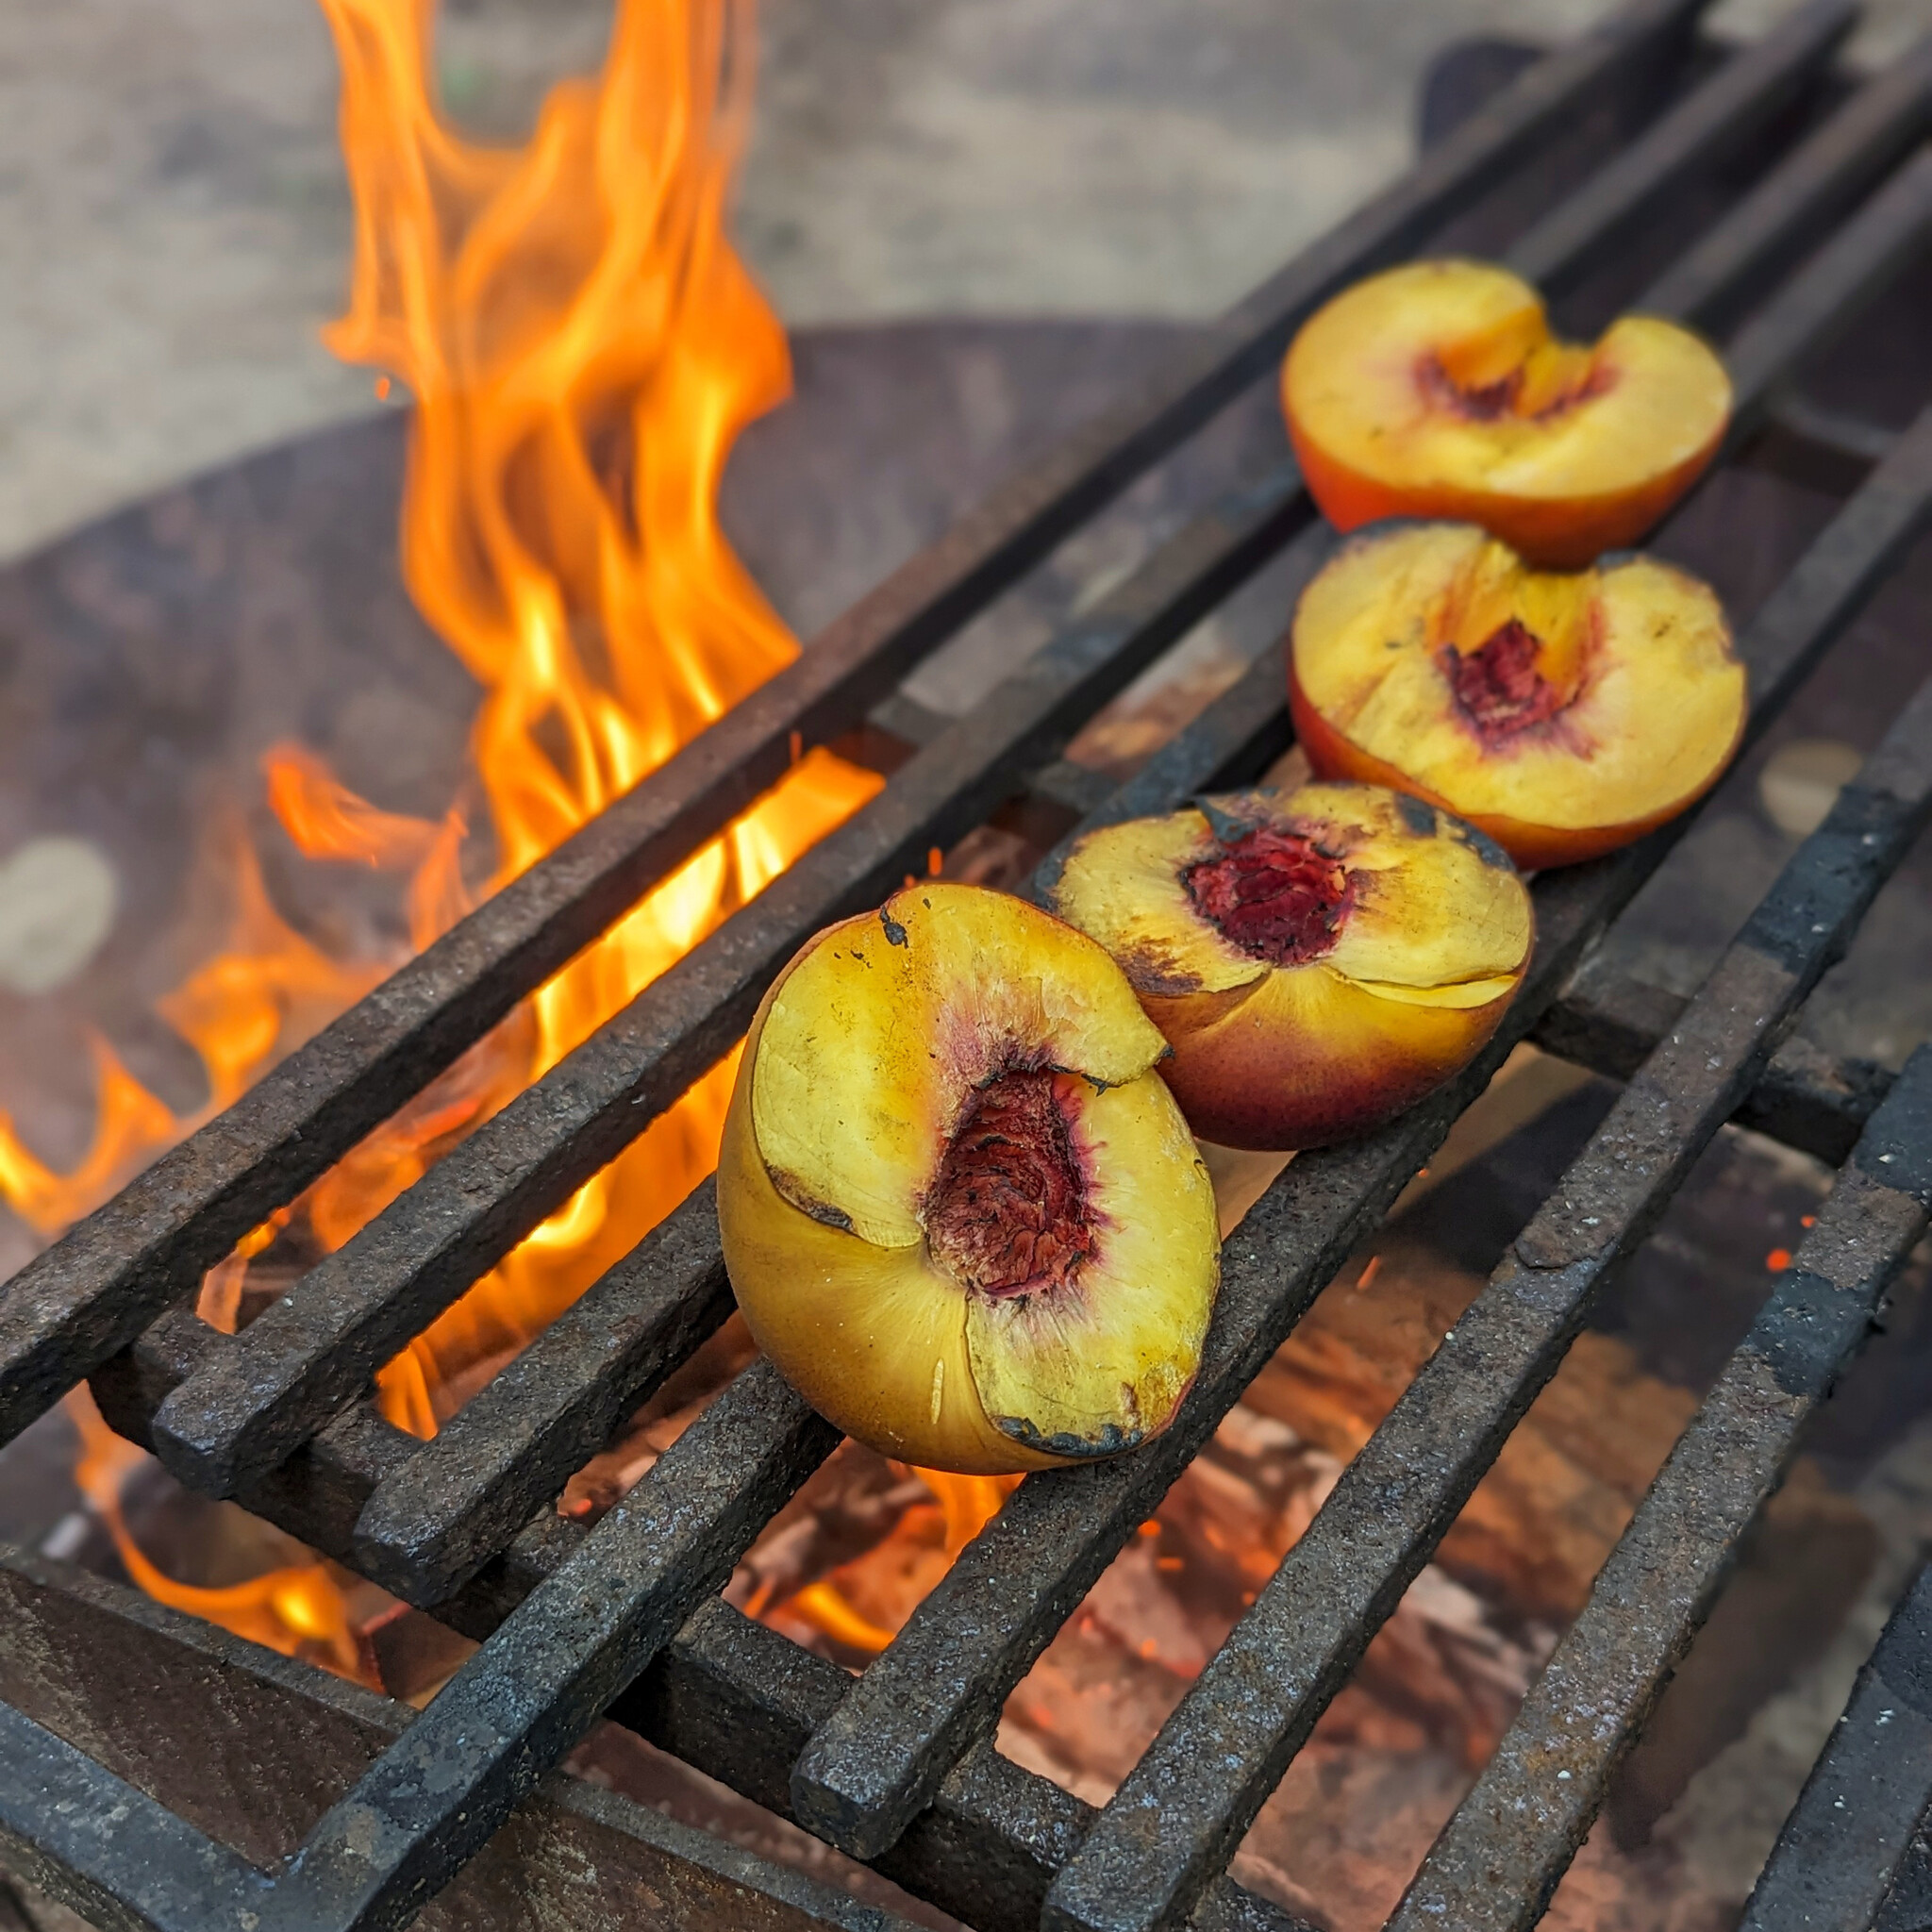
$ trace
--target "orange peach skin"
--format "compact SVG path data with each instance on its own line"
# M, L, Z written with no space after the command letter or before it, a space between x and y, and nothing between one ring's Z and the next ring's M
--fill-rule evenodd
M1319 1146L1373 1130L1419 1101L1471 1059L1492 1036L1514 997L1516 987L1480 1008L1444 1008L1372 1000L1325 976L1274 974L1232 992L1170 997L1142 993L1142 1005L1155 1024L1178 1044L1174 1059L1163 1064L1162 1074L1198 1136L1231 1147Z
M1477 260L1414 261L1363 279L1336 296L1303 325L1282 364L1280 391L1283 412L1307 484L1328 520L1343 533L1394 517L1477 524L1543 567L1574 568L1636 541L1705 469L1721 443L1729 414L1730 386L1720 358L1690 331L1662 318L1622 317L1589 347L1556 341L1539 291L1508 270Z
M1629 547L1662 517L1706 469L1723 438L1723 425L1703 448L1639 489L1590 499L1550 503L1518 499L1502 508L1489 494L1442 487L1399 488L1357 473L1332 458L1297 430L1291 417L1288 425L1291 444L1307 488L1329 523L1344 535L1379 521L1394 518L1467 522L1485 525L1529 559L1550 568L1582 568L1604 553ZM1346 772L1349 776L1374 776L1365 766Z
M1289 701L1296 738L1318 778L1368 782L1403 791L1461 817L1495 841L1525 873L1582 862L1624 846L1681 814L1710 788L1705 781L1648 816L1610 825L1583 828L1548 827L1503 814L1477 814L1453 806L1391 765L1368 754L1329 724L1306 697L1295 673L1291 650L1288 654ZM1743 736L1741 721L1738 736L1718 773L1727 766Z

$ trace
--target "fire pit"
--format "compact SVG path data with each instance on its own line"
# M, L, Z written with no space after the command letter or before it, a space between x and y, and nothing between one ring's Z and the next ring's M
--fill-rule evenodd
M581 1792L539 1783L605 1715L976 1927L1291 1926L1293 1913L1224 1875L1244 1833L1699 1158L1733 1118L1839 1170L1527 1695L1499 1692L1495 1745L1395 1911L1396 1925L1527 1926L1541 1914L1819 1403L1863 1340L1932 1209L1932 1063L1922 1049L1896 1074L1787 1036L1932 812L1932 698L1909 656L1832 649L1887 586L1921 612L1927 593L1907 558L1932 516L1932 419L1921 306L1881 299L1932 234L1932 53L1856 87L1829 71L1853 8L1815 0L1750 51L1723 58L1694 38L1695 0L1640 0L1579 44L1524 68L1384 196L1277 275L1122 405L1008 484L553 851L524 867L358 1004L16 1275L0 1298L0 1433L13 1435L85 1379L108 1421L199 1493L228 1498L482 1644L414 1722L156 1619L146 1628L198 1695L228 1699L258 1732L312 1725L327 1738L311 1761L265 1746L260 1804L238 1823L203 1795L177 1800L153 1720L116 1740L109 1698L21 1671L0 1758L0 1836L41 1883L107 1924L375 1926L497 1907L523 1860L547 1924L609 1924L610 1900L557 1877L569 1859L670 1924L793 1923L834 1907L675 1832L643 1841ZM1122 782L1066 754L1089 721L1267 565L1290 597L1329 548L1291 462L1247 473L978 700L949 715L901 688L962 626L1271 372L1295 325L1341 285L1424 246L1496 253L1587 324L1631 305L1693 322L1722 340L1739 404L1723 467L1657 536L1725 591L1752 680L1751 745L1831 682L1872 680L1884 740L1682 994L1627 971L1673 874L1682 822L1619 854L1535 882L1539 944L1525 990L1490 1050L1449 1087L1379 1134L1253 1176L1199 1378L1173 1429L1122 1460L1029 1477L1011 1491L857 1678L719 1595L762 1531L839 1446L763 1361L741 1365L605 1512L558 1513L558 1498L626 1420L699 1359L730 1311L708 1182L544 1324L476 1357L423 1418L370 1382L718 1065L796 944L1002 819L1017 852L1255 776L1291 749L1279 663L1266 652ZM1220 1459L1303 1454L1242 1402L1315 1302L1525 1039L1623 1089L1339 1472L1102 1809L992 1747L1007 1701L1181 1478ZM619 1009L418 1164L421 1175L242 1324L205 1321L210 1276L717 835L828 747L853 788L821 836ZM1747 1907L1747 1924L1861 1924L1926 1885L1912 1833L1932 1786L1923 1589L1903 1605ZM139 1617L25 1559L3 1579L37 1653L103 1677Z

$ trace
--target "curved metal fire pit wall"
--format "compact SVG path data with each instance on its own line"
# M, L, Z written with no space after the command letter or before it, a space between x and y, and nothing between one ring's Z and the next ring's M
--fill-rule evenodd
M246 1864L271 1869L416 1717L408 1707L271 1652L77 1570L0 1547L0 1700L240 1856L233 1876L246 1884ZM417 1924L445 1932L529 1925L549 1932L634 1932L643 1924L668 1932L912 1932L908 1923L645 1807L561 1774L553 1774L491 1844L422 1913ZM110 1929L142 1923L109 1902L85 1894L47 1854L0 1835L0 1864ZM217 1922L193 1918L209 1860L204 1852L192 1872L170 1873L163 1851L151 1874L157 1895L189 1880L174 1900L184 1920L216 1932ZM30 1769L0 1746L0 1781Z

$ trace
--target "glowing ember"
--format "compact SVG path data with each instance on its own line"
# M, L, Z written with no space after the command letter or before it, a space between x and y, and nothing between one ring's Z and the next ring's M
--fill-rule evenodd
M733 0L622 0L602 75L556 87L522 149L473 146L440 120L427 78L433 0L323 0L342 65L341 137L358 214L353 297L330 346L406 385L415 399L402 537L405 577L414 600L484 688L471 750L494 841L491 891L537 860L793 657L797 645L728 549L715 519L716 490L738 431L788 391L785 336L725 238L724 203L751 98L751 14ZM547 1069L879 787L878 777L814 750L772 792L538 991L527 1005L208 1277L201 1310L216 1326L234 1326L249 1265L286 1227L312 1249L339 1247L453 1143ZM95 1142L74 1171L55 1174L0 1119L0 1190L39 1232L51 1238L374 984L397 961L330 959L279 919L240 835L229 857L240 907L227 946L161 1006L208 1071L206 1107L177 1118L100 1047ZM393 1422L424 1435L666 1212L712 1167L732 1070L727 1061L583 1189L379 1376L379 1401ZM468 908L462 816L433 823L385 812L342 787L312 753L281 746L265 759L270 805L305 856L397 873L413 946L425 946ZM284 1600L263 1578L244 1609L173 1584L147 1566L135 1572L154 1592L260 1636ZM111 1524L121 1482L93 1432L82 1474Z
M894 1464L892 1468L919 1480L932 1499L907 1509L885 1539L858 1558L782 1600L755 1594L746 1606L749 1614L802 1623L853 1651L874 1656L885 1649L912 1612L1022 1479L1017 1476L967 1475Z

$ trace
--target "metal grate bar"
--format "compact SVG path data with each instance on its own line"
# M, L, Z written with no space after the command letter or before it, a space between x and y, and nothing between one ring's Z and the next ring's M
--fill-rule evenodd
M1660 277L1640 306L1652 312L1702 319L1707 327L1728 328L1765 274L1790 262L1917 144L1932 123L1932 34L1915 42L1884 75L1868 82L1829 121L1770 172L1735 208Z
M360 1391L376 1368L460 1294L518 1239L611 1158L741 1038L763 991L810 931L874 905L936 844L946 845L981 822L1026 765L1051 759L1088 715L1270 558L1312 512L1298 486L1273 479L1232 528L1213 514L1203 519L897 772L886 790L663 974L541 1080L524 1091L246 1330L237 1347L180 1389L155 1422L158 1453L191 1486L219 1495L279 1458Z
M826 1714L852 1683L847 1674L713 1597L700 1604L636 1687L614 1703L608 1714L769 1808L789 1816L788 1772L814 1724ZM968 1755L880 1869L987 1932L1031 1932L1045 1889L1098 1812L987 1748ZM311 1546L346 1559L356 1513L375 1484L416 1451L416 1441L360 1405L242 1498L249 1507ZM208 1345L229 1345L183 1311L171 1311L93 1383L104 1415L120 1433L140 1441L158 1400L201 1359ZM526 1527L508 1554L436 1613L453 1626L481 1641L585 1542L591 1531L547 1512ZM1205 1932L1298 1932L1274 1908L1226 1880L1206 1897L1194 1922Z
M519 1800L560 1759L702 1600L721 1588L745 1546L841 1439L761 1359L745 1370L550 1577L533 1591L408 1730L320 1821L277 1883L277 1908L314 1931L400 1926L491 1837Z
M1633 306L1706 327L1826 211L1838 209L1913 145L1932 112L1932 36L1927 36L1884 76L1866 85L1828 125L1815 132ZM1264 657L1185 733L1173 741L1058 848L1054 862L1088 829L1168 808L1174 799L1214 783L1240 784L1285 750L1292 739L1276 666ZM1865 235L1849 245L1855 257L1891 263L1924 233L1924 218L1916 185L1880 217L1866 217ZM1896 434L1852 422L1842 434L1862 473L1881 461L1896 442ZM1772 425L1802 434L1826 412L1782 393L1769 403ZM1204 758L1195 739L1205 729L1208 743L1247 743L1248 757ZM1842 259L1826 270L1862 284L1866 276ZM1569 261L1541 247L1549 273L1569 269ZM1562 225L1574 246L1590 247L1590 240L1567 221ZM1795 355L1788 350L1778 359L1778 380L1788 374ZM1310 530L1297 543L1324 542L1321 530Z
M599 1447L625 1407L648 1391L642 1370L671 1357L643 1356L628 1341L646 1332L639 1311L649 1307L654 1329L678 1319L679 1294L727 1295L708 1184L698 1199L641 1242L631 1257L595 1285L379 1491L359 1525L357 1561L366 1574L412 1601L435 1603L475 1573L510 1530L553 1497L570 1473ZM1293 576L1298 581L1317 568L1329 548L1325 532L1311 529L1297 541ZM1016 709L1009 685L999 688L975 712L1010 721ZM1142 573L1115 594L1137 600ZM684 1233L683 1223L701 1216L703 1232ZM1271 485L1264 500L1277 505L1286 491ZM1300 488L1291 467L1283 479L1289 489ZM687 1320L683 1332L696 1340L697 1326ZM1279 705L1279 674L1270 699Z
M1070 629L974 711L923 748L877 799L478 1133L250 1328L243 1352L208 1370L158 1424L162 1456L194 1486L226 1494L252 1471L281 1457L362 1387L376 1367L641 1128L737 1036L768 980L808 931L871 900L928 846L977 821L1027 761L1043 762L1089 710L1260 564L1312 513L1292 464L1284 464L1172 539L1089 618ZM467 1555L453 1551L456 1568L433 1560L409 1538L423 1511L407 1502L371 1526L368 1554L380 1580L419 1598L447 1589Z
M745 1371L557 1571L538 1587L408 1731L318 1824L276 1882L268 1923L321 1932L400 1926L473 1855L726 1574L760 1525L838 1441L837 1432L805 1407L762 1360ZM965 1803L936 1822L977 1849L1039 1836L1057 1807L1040 1806L1037 1781L984 1763L963 1774ZM1238 1889L1226 1886L1208 1903L1201 1924L1233 1932L1307 1932L1299 1923ZM738 1617L714 1600L704 1611L712 1629Z
M1857 1679L1849 1702L1786 1823L1740 1921L1740 1932L1868 1932L1875 1921L1882 1932L1919 1932L1928 1918L1899 1896L1924 1847L1917 1835L1932 1794L1932 1565L1916 1575Z
M1932 1926L1932 1838L1928 1838L1928 1816L1932 1816L1932 1807L1924 1812L1897 1867L1871 1932L1927 1932ZM1924 1681L1925 1665L1922 1628L1919 1652L1919 1680Z
M469 1140L250 1327L241 1347L192 1378L156 1421L157 1452L185 1482L221 1495L283 1456L358 1393L377 1367L618 1151L722 1054L746 1024L759 995L808 932L873 902L932 845L956 838L999 802L1026 765L1050 759L1090 711L1273 555L1311 512L1291 464L1190 525L1108 598L902 768L880 797L824 841ZM1932 154L1885 188L1748 330L1732 443L1747 435L1774 387L1821 335L1836 329L1897 270L1932 219ZM403 1548L381 1557L383 1580L407 1594L428 1595L449 1583Z
M635 1688L612 1707L611 1717L782 1816L791 1810L786 1773L812 1728L833 1709L852 1683L848 1673L715 1599L700 1607ZM1046 1889L1097 1816L1097 1809L982 1744L949 1775L934 1803L876 1869L982 1932L1034 1932ZM1197 1932L1228 1932L1266 1926L1307 1932L1303 1923L1224 1878L1207 1893L1192 1922Z
M1613 1771L1709 1610L1743 1535L1781 1479L1802 1426L1871 1329L1884 1293L1925 1228L1932 1203L1932 1048L1920 1047L1865 1132L1811 1231L1682 1437L1595 1582L1589 1604L1561 1641L1480 1777L1441 1836L1390 1923L1390 1932L1454 1924L1461 1932L1523 1932L1537 1922L1596 1816Z
M193 1284L247 1232L291 1199L785 772L795 741L818 743L848 728L907 672L1247 386L1279 354L1301 319L1347 282L1408 252L1606 92L1616 97L1683 43L1707 0L1633 0L1591 34L1529 70L1404 178L1247 297L1136 398L1101 417L994 493L814 641L798 659L562 846L505 889L22 1271L0 1301L0 1442L9 1439Z
M667 1354L599 1341L614 1322L641 1343L654 1331L630 1311L635 1296L647 1295L654 1324L674 1321L679 1287L712 1294L711 1261L683 1238L647 1239L615 1279L594 1285L569 1315L528 1350L521 1367L473 1401L471 1420L447 1431L385 1485L363 1517L357 1557L366 1574L414 1602L435 1603L474 1574L507 1533L541 1505L595 1445L629 1399L641 1399L650 1378L675 1363ZM1228 735L1251 748L1288 741L1279 675L1269 655L1212 708L1201 730L1187 733L1100 813L1109 822L1153 808L1215 779L1211 765L1182 772L1175 760L1195 760ZM1257 489L1209 514L1239 533L1274 512L1299 486L1292 465L1284 465ZM1885 209L1848 237L1857 261L1893 254L1896 214ZM1319 525L1296 539L1290 577L1304 582L1328 555L1332 538ZM1144 580L1152 580L1157 599L1172 578L1164 550L1115 593L1130 608L1142 604ZM1010 717L1013 708L1005 687L980 708L999 718ZM1198 525L1174 541L1184 555L1198 554ZM1791 331L1772 332L1787 357L1796 352ZM1917 199L1903 203L1910 222L1919 220ZM693 1321L681 1330L694 1341L702 1332Z
M438 1603L480 1570L608 1440L618 1424L730 1314L734 1304L719 1244L713 1181L708 1178L686 1202L600 1278L421 1447L403 1459L374 1494L358 1523L353 1561L363 1574L417 1602Z
M1468 1104L1688 822L1610 859L1537 880L1538 958L1495 1041L1462 1075L1402 1121L1361 1142L1298 1158L1225 1245L1221 1302L1193 1393L1172 1428L1124 1462L1028 1478L925 1599L797 1767L793 1801L813 1830L857 1857L877 1853L928 1799L946 1765L991 1725L1009 1691L1364 1232L1434 1150L1457 1110ZM1740 645L1752 674L1754 735L1883 578L1932 513L1932 411L1928 411L1816 541L1750 625Z
M1612 1269L1641 1243L1694 1161L1755 1080L1799 1006L1849 942L1864 912L1932 812L1932 682L1925 684L1803 846L1495 1273L1342 1475L1323 1508L1165 1724L1048 1899L1042 1932L1142 1932L1181 1923L1208 1875L1221 1868L1376 1628L1386 1620L1531 1401L1556 1370Z
M1609 242L1624 238L1664 190L1741 146L1814 81L1858 18L1856 0L1808 0L1749 49L1730 59L1714 77L1670 111L1594 175L1586 188L1546 216L1510 248L1510 266L1554 299L1578 278L1583 265L1578 235Z
M755 1532L837 1439L770 1376L752 1369L678 1444L685 1467L658 1470L594 1533L549 1517L531 1523L464 1588L460 1613L480 1630L523 1598L503 1629L426 1717L321 1825L273 1900L274 1919L291 1924L398 1924L486 1839L518 1798L652 1655L665 1649L659 1680L693 1683L693 1628L751 1630L721 1605L701 1603ZM786 948L842 893L864 900L956 817L974 824L1043 762L1082 714L1146 660L1269 556L1307 514L1291 470L1267 478L1219 521L1212 512L1143 567L1128 603L1094 614L1115 620L1116 636L1081 643L1081 626L1057 641L1018 682L1031 713L994 722L973 740L976 716L951 726L908 766L926 785L923 800L901 789L892 823L854 838L842 874L830 866L815 880L822 903L801 902ZM1882 575L1926 511L1926 425L1923 423L1809 554L1752 627L1755 668L1763 671L1753 719L1760 725ZM1774 386L1908 256L1932 215L1932 173L1915 163L1881 192L1733 348L1743 404L1740 432L1762 410ZM1286 1272L1277 1257L1368 1224L1470 1096L1475 1071L1396 1131L1332 1161L1310 1157L1295 1188L1274 1190L1246 1226L1247 1312L1288 1327L1314 1289L1291 1307L1272 1277ZM424 1451L379 1422L351 1380L286 1433L287 1460L274 1453L275 1422L230 1470L251 1503L281 1521L324 1520L338 1550L359 1497L400 1491ZM1042 1888L1088 1823L982 1746L958 1759L958 1743L919 1766L932 1802L893 1855L941 1863L1005 1843L1030 1859ZM626 1327L616 1351L622 1365L595 1384L586 1405L612 1403L619 1384L645 1387L692 1345L718 1306L708 1205L698 1197L678 1217L684 1243L643 1244L625 1264ZM1512 1039L1676 836L1674 827L1630 854L1540 890L1546 937ZM695 1072L705 1026L724 1027L734 992L772 964L754 956L772 927L752 924L745 952L720 947L710 965L726 989L682 1032L675 1004L649 1040L656 1077L608 1098L602 1113L581 1088L548 1096L608 1125L623 1105L661 1106L686 1060ZM515 1150L531 1163L515 1180L527 1191L506 1213L499 1174L478 1168L488 1206L451 1196L468 1228L427 1231L452 1279L489 1249L586 1149L540 1107L530 1110L539 1145ZM543 1424L496 1465L507 1477L525 1466L547 1471L562 1441L589 1427L590 1407L547 1423L566 1384L532 1364L533 1400L507 1385L503 1421ZM1239 717L1225 708L1192 747L1220 772L1261 757L1283 735L1277 684L1266 707ZM135 1407L192 1370L195 1351L175 1347L175 1363L158 1368L151 1336L116 1368ZM1196 1923L1281 1926L1281 1916L1212 1876ZM199 1353L247 1391L248 1340L203 1337ZM485 1550L499 1546L528 1497L499 1486ZM1227 1357L1258 1342L1260 1323L1228 1323L1218 1382L1238 1392ZM759 1741L758 1778L768 1786L783 1777L772 1726ZM758 1631L745 1643L767 1657L804 1656L781 1639ZM830 1730L825 1703L783 1740L790 1751L811 1730ZM739 1709L764 1710L741 1674L728 1680ZM450 1490L424 1522L446 1526L456 1492ZM976 1811L960 1804L960 1786L978 1778ZM192 1339L192 1318L166 1324L180 1343ZM1279 352L1276 341L1241 379L1248 380ZM700 1006L694 968L685 1014ZM1053 1494L1051 1482L1028 1484L1021 1494ZM849 1708L869 1687L870 1679L843 1695ZM588 1351L595 1332L586 1324L575 1339ZM1035 1531L1049 1520L1050 1502L1035 1511ZM466 1241L476 1243L466 1263L454 1259ZM622 1121L621 1145L642 1121ZM0 1367L0 1419L9 1387ZM1124 1536L1144 1511L1123 1515ZM712 1741L714 1761L731 1748Z
M163 1806L7 1705L0 1703L0 1840L9 1866L31 1883L84 1915L101 1932L253 1932L272 1887L264 1874L177 1817Z
M1842 605L1837 622L1850 613L1844 576L1848 570L1856 576L1862 569L1874 575L1882 565L1874 560L1879 553L1890 554L1904 539L1904 527L1914 515L1908 491L1902 494L1897 490L1897 465L1874 480L1871 496L1860 500L1863 511L1843 533L1848 540L1835 548L1822 539L1823 547L1831 553L1831 569L1823 574L1830 582L1820 581L1809 586L1808 598L1814 619L1821 597L1827 605L1837 598ZM1770 674L1765 687L1781 696L1805 664L1807 627L1788 614L1783 623L1766 625L1768 641L1765 661ZM1807 600L1805 592L1794 592L1800 605ZM1909 455L1910 444L1900 453L1901 460Z
M1742 458L1753 467L1834 497L1849 493L1890 447L1896 432L1844 412L1819 408L1788 389L1770 413L1765 428Z
M242 1506L339 1560L352 1562L355 1524L372 1492L420 1450L420 1441L386 1420L369 1399L357 1403L282 1464L239 1493ZM211 1355L233 1345L231 1337L211 1332L186 1307L170 1310L92 1378L90 1386L105 1419L125 1439L148 1447L150 1421L159 1403ZM479 1641L491 1634L524 1598L580 1546L589 1530L547 1507L532 1517L469 1583L436 1607L441 1621Z
M1779 1047L1768 1068L1735 1113L1733 1121L1836 1167L1847 1158L1858 1135L1893 1083L1892 1073L1874 1062L1834 1058L1796 1036ZM1619 1081L1629 1080L1674 1026L1688 1003L1685 997L1623 975L1596 970L1589 963L1532 1030L1528 1038L1540 1048Z
M1861 309L1924 248L1928 225L1932 225L1932 147L1924 147L1803 267L1785 289L1728 345L1725 357L1738 395L1768 399L1804 359L1821 355L1856 321Z

